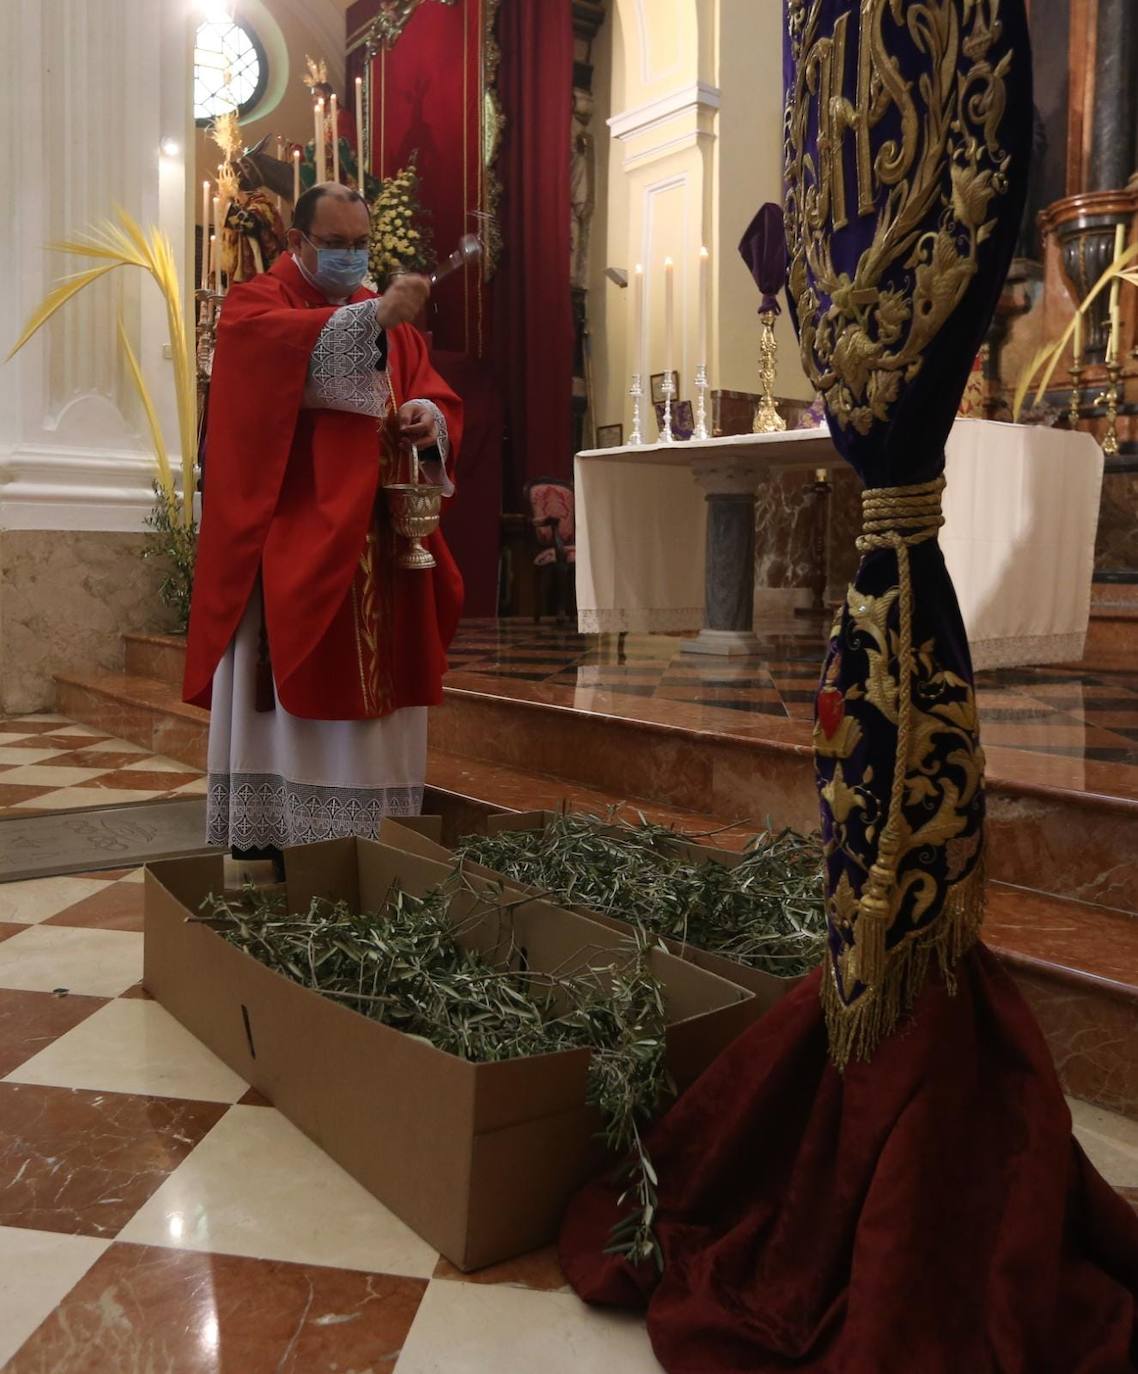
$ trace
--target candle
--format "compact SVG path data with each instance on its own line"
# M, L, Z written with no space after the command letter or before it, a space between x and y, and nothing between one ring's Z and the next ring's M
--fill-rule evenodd
M697 363L706 370L708 358L709 273L709 250L704 246L700 248L699 293L699 349Z
M334 92L330 99L330 115L332 150L333 180L338 183L340 179L339 144L338 127L338 99Z
M667 257L664 262L665 280L665 383L670 380L673 369L674 325L674 264L671 257Z
M213 262L214 286L215 292L220 293L221 289L221 256L220 252L221 232L220 197L216 195L212 198L213 218L213 234L211 238L211 257Z
M1117 362L1118 352L1118 314L1121 279L1117 274L1112 280L1110 292L1110 335L1107 354L1107 361L1112 363ZM1115 231L1114 252L1115 263L1123 252L1125 231L1123 224L1118 224Z
M200 284L201 290L207 290L209 283L209 258L208 254L209 216L209 201L210 183L208 179L202 182L202 205L201 222L202 244Z
M324 101L322 97L317 99L314 108L314 154L315 178L317 183L322 183L325 179L325 148Z
M1083 348L1082 331L1082 315L1080 310L1077 309L1074 324L1074 342L1073 347L1074 359L1074 363L1077 367L1081 361Z
M294 207L301 194L300 185L300 166L301 152L299 148L294 148L292 153L293 169L293 201Z
M633 275L631 351L633 361L632 372L640 376L643 385L644 329L644 270L642 264L636 263Z
M363 86L362 77L356 76L355 81L355 107L356 129L357 159L357 181L361 193L365 193L364 156Z

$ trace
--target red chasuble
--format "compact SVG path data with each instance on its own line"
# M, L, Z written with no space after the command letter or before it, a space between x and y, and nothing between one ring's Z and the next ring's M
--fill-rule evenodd
M302 408L310 357L318 336L336 309L307 282L290 256L283 255L266 274L232 288L221 313L211 387L202 521L192 601L184 700L208 707L214 671L232 640L260 573L269 648L278 703L293 716L323 720L370 720L404 707L438 704L447 646L457 626L462 600L461 577L440 533L423 541L438 562L433 570L402 570L396 564L400 541L390 528L381 489L383 481L407 481L407 461L382 440L376 417L346 411ZM432 400L445 415L449 429L448 469L452 466L461 431L461 402L429 365L425 342L413 326L401 325L386 331L393 408L413 399ZM361 288L350 302L364 301L374 294Z

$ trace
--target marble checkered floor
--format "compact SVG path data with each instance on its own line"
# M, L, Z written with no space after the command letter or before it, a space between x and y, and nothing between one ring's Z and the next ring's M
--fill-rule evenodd
M632 634L581 635L571 628L516 620L463 622L450 651L447 684L603 713L611 707L685 729L731 734L764 722L799 724L802 742L808 742L828 623L804 621L758 627L758 653L729 659L684 652L682 636ZM983 671L976 679L984 746L1035 757L1021 765L1057 785L1083 786L1081 770L1087 764L1109 765L1122 795L1138 795L1138 698L1133 673L1089 671L1069 666Z
M197 770L94 728L54 714L39 714L0 719L0 815L26 815L148 802L179 797L206 795L205 779Z
M639 1319L587 1310L566 1290L552 1250L468 1278L462 1277L205 1049L141 990L143 875L134 871L42 879L0 886L0 1370L7 1374L214 1374L391 1374L648 1374L658 1370ZM1099 1169L1138 1206L1138 1123L1075 1103L1078 1135Z
M213 1374L364 1374L582 1374L649 1374L657 1369L639 1320L587 1311L566 1288L551 1251L464 1279L141 992L143 887L137 870L0 885L0 1368L7 1374Z

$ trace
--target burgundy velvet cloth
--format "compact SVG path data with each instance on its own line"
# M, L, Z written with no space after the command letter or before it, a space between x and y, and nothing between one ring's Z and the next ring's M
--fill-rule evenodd
M528 479L542 475L570 477L572 469L571 411L574 334L570 280L570 147L573 46L572 11L569 0L503 0L498 21L502 56L499 85L507 123L499 164L504 190L502 205L503 255L496 281L493 338L505 402L508 439L507 502L510 509L521 509L521 490Z
M660 1181L659 1239L667 1262L663 1275L601 1253L616 1215L615 1193L602 1181L582 1192L567 1215L561 1242L561 1264L575 1289L590 1302L645 1308L654 1351L669 1374L753 1374L789 1370L821 1374L1132 1374L1138 1364L1138 1217L1092 1168L1071 1135L1071 1122L1046 1046L1021 996L994 956L981 944L962 961L957 996L931 977L910 1023L879 1046L871 1064L853 1063L841 1076L829 1061L816 973L721 1056L663 1118L648 1141Z

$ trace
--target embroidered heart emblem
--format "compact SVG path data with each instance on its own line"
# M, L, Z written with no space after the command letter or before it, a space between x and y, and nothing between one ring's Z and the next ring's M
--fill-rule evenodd
M845 702L843 694L834 687L823 687L819 693L816 704L818 720L827 739L833 739L844 718Z

